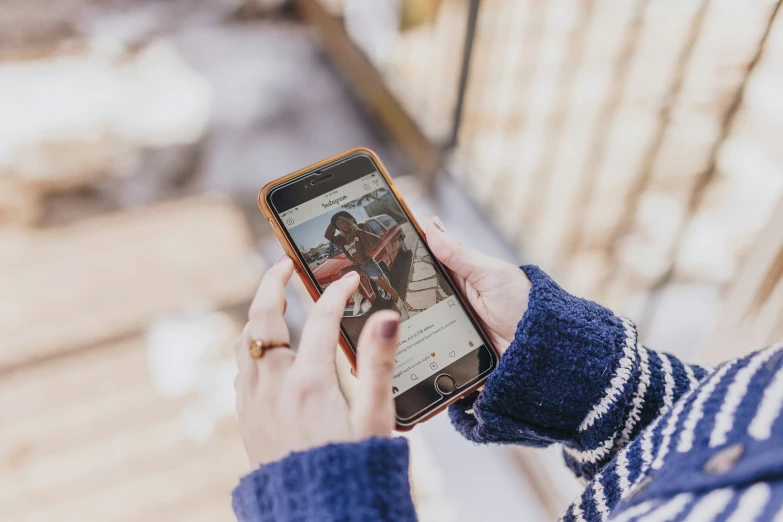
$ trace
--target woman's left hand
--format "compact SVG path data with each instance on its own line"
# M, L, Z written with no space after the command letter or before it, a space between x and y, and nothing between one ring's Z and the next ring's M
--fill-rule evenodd
M265 273L249 312L249 321L235 346L238 374L235 380L236 403L244 444L253 468L280 459L293 452L307 450L330 443L353 442L372 437L389 437L395 425L395 414L391 383L398 337L399 315L389 310L373 314L364 326L358 345L358 360L359 388L353 404L349 406L340 389L335 366L335 359L342 316L347 301L359 284L359 276L353 271L331 284L315 304L304 327L298 352L285 348L271 348L259 359L251 358L249 347L252 340L259 340L265 343L290 343L290 335L283 316L286 308L285 287L292 276L293 264L289 257L284 257Z

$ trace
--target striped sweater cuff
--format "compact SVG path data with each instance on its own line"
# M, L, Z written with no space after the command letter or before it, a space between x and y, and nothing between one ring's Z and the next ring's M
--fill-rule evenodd
M525 266L524 270L532 283L528 309L518 326L515 338L482 392L457 403L450 411L453 423L466 437L477 442L521 443L527 445L542 446L557 442L563 442L566 462L577 475L591 478L624 446L646 426L672 406L680 396L696 386L708 370L684 364L673 356L648 350L639 344L635 325L598 304L569 295L536 266Z
M408 474L408 444L405 438L372 438L360 442L331 444L306 451L294 453L278 461L266 464L243 478L232 494L232 506L239 522L284 521L366 520L379 521L415 521L416 517L411 495Z
M477 442L496 442L521 443L540 446L573 440L580 430L592 427L598 419L610 414L620 396L617 391L626 387L626 383L632 379L635 365L635 331L632 325L598 304L568 294L536 266L524 266L524 270L532 284L528 309L520 322L514 339L480 395L462 401L453 407L451 413L452 421L465 436Z

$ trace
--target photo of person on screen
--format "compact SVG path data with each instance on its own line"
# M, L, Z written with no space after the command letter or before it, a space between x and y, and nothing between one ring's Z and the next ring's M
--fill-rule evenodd
M356 219L348 211L341 211L333 215L324 236L328 240L338 246L355 265L356 270L363 273L391 296L404 320L408 318L406 305L380 266L370 253L381 241L380 237L358 226Z

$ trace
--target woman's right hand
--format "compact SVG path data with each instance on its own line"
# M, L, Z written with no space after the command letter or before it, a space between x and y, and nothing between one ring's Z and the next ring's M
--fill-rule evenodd
M259 359L252 358L250 351L251 340L259 340L287 345L290 341L290 334L284 318L286 306L285 289L295 269L291 259L284 255L264 276L249 312L249 321L234 348L239 369L235 382L237 412L244 443L253 467L281 459L294 452L301 452L331 443L357 442L368 438L390 436L395 424L392 378L398 336L399 314L386 310L377 312L370 316L362 330L358 343L359 390L352 404L347 403L340 389L335 366L336 350L345 303L359 285L359 276L353 271L329 286L314 305L305 324L297 353L283 347L271 349Z
M524 272L515 265L487 255L467 247L446 233L441 221L437 217L432 219L426 228L427 242L436 258L452 272L454 279L485 326L495 346L501 355L505 352L513 339L519 322L527 309L531 284Z

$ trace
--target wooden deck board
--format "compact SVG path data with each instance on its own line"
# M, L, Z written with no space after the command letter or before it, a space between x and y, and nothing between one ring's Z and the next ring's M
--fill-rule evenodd
M0 351L0 370L9 367L139 331L160 314L170 313L195 302L204 301L220 306L233 304L251 298L259 275L250 266L251 239L244 218L229 202L221 200L187 200L95 219L65 227L24 233L7 233L0 241L0 323L0 337L3 347Z
M181 415L193 398L167 399L158 394L146 373L147 362L142 337L137 339L70 356L66 365L34 365L0 381L0 397L16 396L16 391L21 389L26 404L39 404L32 415L20 416L14 402L5 400L0 406L4 427L0 442L0 519L17 522L88 520L115 521L138 519L157 519L155 513L166 513L166 520L190 520L186 503L202 497L212 498L202 506L205 512L226 514L221 520L230 520L229 492L247 466L235 421L230 418L220 421L215 435L202 445L189 437ZM71 387L54 408L42 407L48 397L56 394L57 384L71 380ZM115 387L105 376L131 376ZM80 378L78 383L68 375ZM38 383L37 389L28 383Z

